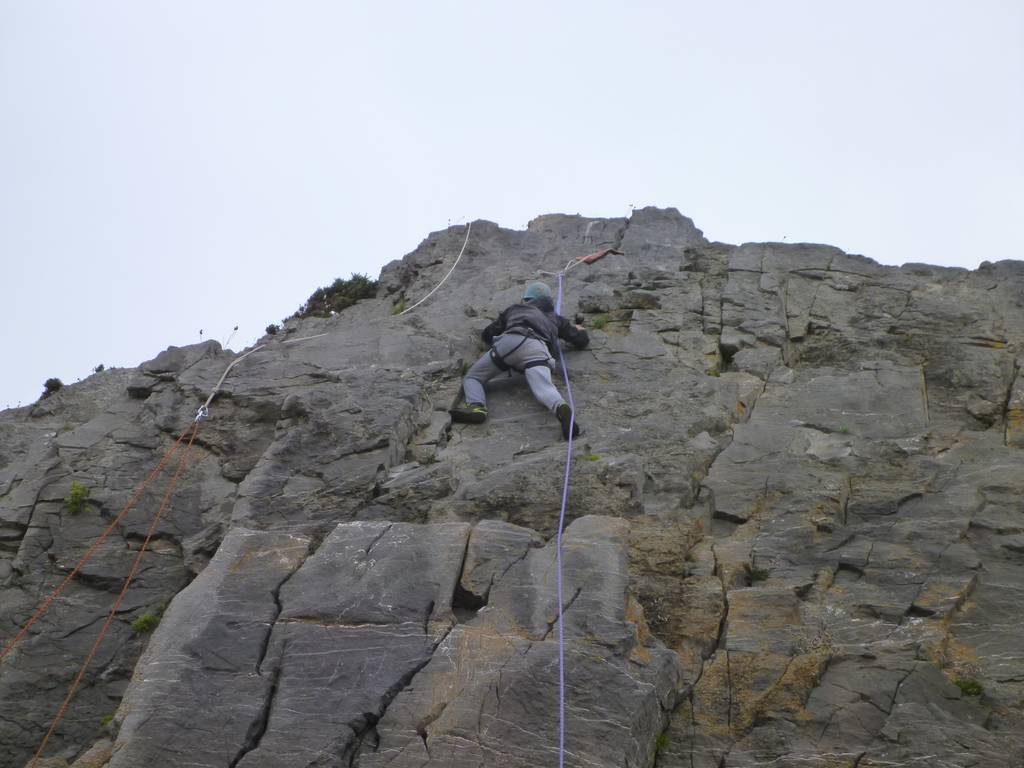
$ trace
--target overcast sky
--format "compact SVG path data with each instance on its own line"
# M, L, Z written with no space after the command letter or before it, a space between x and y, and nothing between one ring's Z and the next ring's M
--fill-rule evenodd
M429 232L481 217L517 229L544 212L623 217L633 205L675 206L715 241L820 241L891 264L915 261L974 267L981 261L1024 257L1024 3L1014 0L659 2L199 2L0 0L0 254L3 307L0 408L34 401L51 375L71 384L98 364L134 366L167 348L213 337L242 348L295 309L315 288L355 272L371 273L412 250Z

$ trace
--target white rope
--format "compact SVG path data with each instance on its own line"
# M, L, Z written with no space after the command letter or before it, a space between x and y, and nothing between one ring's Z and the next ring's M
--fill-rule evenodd
M204 404L198 411L195 417L197 421L207 418L209 414L209 406L222 385L228 374L235 365L250 355L265 348L268 345L264 344L256 347L237 358L229 364ZM422 304L428 299L444 284L454 271L461 259L468 244L473 223L469 221L465 238L455 262L439 283L421 299L413 305L400 312L399 316L406 314ZM556 273L539 271L541 274L556 275L565 275L569 270L583 262L581 258L577 257L570 260L562 270ZM283 344L292 344L318 338L328 334L322 333L311 336L284 341Z
M266 343L256 347L237 358L228 365L217 383L214 387L206 401L200 408L196 416L197 421L204 419L208 416L209 412L208 408L229 373L234 366L250 355L266 347Z
M306 341L322 337L328 335L328 332L322 333L306 337L296 339L284 340L281 344L292 344Z
M584 263L583 257L577 257L570 260L563 269L557 272L543 271L545 270L538 270L538 274L545 275L556 276L556 277L560 275L564 277L570 270L580 264Z
M458 264L464 252L470 236L472 221L467 225L467 231L465 240L454 264L438 285L433 288L428 294L415 304L399 313L399 317L413 310L424 302L440 288L452 273Z
M196 421L201 421L209 416L209 406L225 380L228 374L234 366L250 355L267 347L267 344L261 344L238 357L228 365L215 386L204 404L199 409L195 418ZM292 344L326 336L327 332L297 339L285 340L281 344Z

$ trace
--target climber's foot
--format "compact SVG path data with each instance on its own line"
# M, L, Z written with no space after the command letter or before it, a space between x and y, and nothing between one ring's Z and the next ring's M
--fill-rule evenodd
M555 414L559 421L561 426L563 439L568 440L570 435L570 424L572 429L572 437L578 437L581 432L580 424L573 419L573 413L571 407L566 403L562 403L555 409Z
M449 411L453 421L463 423L472 423L476 424L483 423L487 417L487 409L485 405L478 403L464 403L464 404Z

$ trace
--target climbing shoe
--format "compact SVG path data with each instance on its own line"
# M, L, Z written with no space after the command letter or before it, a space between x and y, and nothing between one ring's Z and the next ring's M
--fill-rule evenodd
M464 403L463 405L450 410L453 421L463 423L483 423L487 417L487 409L485 405L478 403Z
M569 438L570 424L572 424L572 437L578 437L581 431L579 423L573 420L573 413L570 407L567 403L562 403L556 408L555 413L561 425L563 439L568 440Z

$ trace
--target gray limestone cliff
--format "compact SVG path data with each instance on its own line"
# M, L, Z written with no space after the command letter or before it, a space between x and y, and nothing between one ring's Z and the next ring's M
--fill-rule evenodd
M715 244L675 210L642 209L626 220L544 215L519 232L475 221L461 262L449 281L416 311L397 315L441 281L463 243L466 226L434 233L414 252L382 270L376 295L327 318L295 319L232 369L201 428L172 502L75 700L37 765L51 768L533 766L559 764L558 636L565 636L566 765L613 768L879 768L883 766L1024 767L1024 472L1024 262L1000 260L971 271L911 264L895 269L818 244ZM87 550L183 431L236 355L210 343L167 350L137 370L105 370L30 407L0 413L0 644L5 644ZM602 247L622 251L567 273L563 315L584 314L592 345L565 355L584 435L575 442L562 562L564 602L559 626L555 538L566 452L557 423L514 377L494 381L485 425L451 424L463 369L483 351L478 331L530 281ZM0 667L0 767L28 764L116 596L166 486L167 474L159 478ZM75 482L89 495L76 514L63 502ZM161 616L153 632L140 618Z

